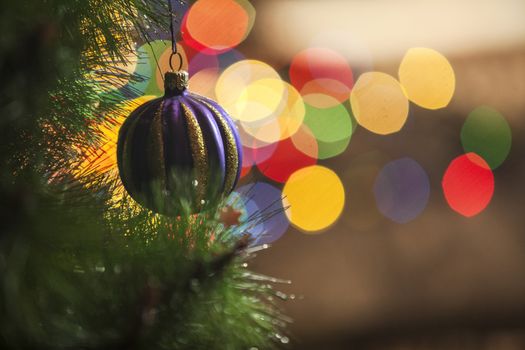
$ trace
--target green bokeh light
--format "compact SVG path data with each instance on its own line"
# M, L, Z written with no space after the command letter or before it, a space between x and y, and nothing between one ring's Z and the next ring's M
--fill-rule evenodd
M333 107L321 109L305 104L306 108L306 113L304 121L315 137L318 143L318 159L324 159L331 158L344 152L350 141L353 129L352 120L348 111L341 103Z
M501 165L508 155L511 148L512 136L510 127L504 117L497 111L492 108L485 106L479 106L470 113L461 130L461 141L465 153L473 152L481 156L489 165L493 170Z

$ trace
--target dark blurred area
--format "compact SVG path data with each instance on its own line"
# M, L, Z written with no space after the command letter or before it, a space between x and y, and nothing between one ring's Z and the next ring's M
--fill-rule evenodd
M294 319L291 326L293 349L525 349L525 189L523 182L525 175L525 33L522 25L516 24L512 40L505 40L504 33L490 37L476 26L487 7L502 8L499 14L494 11L495 20L487 25L490 31L499 26L513 27L502 22L509 13L509 23L519 15L525 20L522 3L509 1L467 2L473 5L469 12L455 13L457 7L465 4L401 1L392 2L328 1L257 1L258 17L252 38L246 45L246 50L278 67L288 60L286 47L281 51L270 43L292 41L293 34L283 33L277 38L279 29L268 25L290 17L285 11L318 7L339 8L332 19L322 17L321 11L304 20L303 27L330 23L346 13L350 23L358 14L348 9L385 5L385 9L395 7L406 16L441 9L442 13L434 12L443 26L457 28L459 37L479 38L475 46L472 41L461 44L456 37L450 37L451 46L441 45L456 74L456 90L450 105L445 109L430 111L411 104L409 119L401 131L389 136L378 136L358 127L346 152L336 158L319 162L338 173L346 188L346 204L342 215L334 226L319 234L310 235L291 229L268 250L261 253L251 266L255 271L292 280L292 285L276 286L285 292L295 294L297 299L283 303L283 309ZM469 112L478 105L488 105L499 110L506 118L512 131L512 148L504 164L494 171L495 191L491 204L480 214L471 218L462 217L448 207L441 189L441 180L450 160L463 153L460 137L461 128ZM398 224L382 216L376 208L372 189L375 176L387 161L407 156L416 159L428 173L431 187L429 204L419 217L407 224ZM373 55L373 69L396 75L400 55L394 50L391 55ZM433 32L431 23L414 35L412 42L420 45L428 37L426 46L447 41L446 35ZM396 37L395 28L381 27L381 18L396 15L383 13L369 19L385 37L385 46L393 45L389 38ZM414 30L415 19L398 33ZM398 40L400 53L405 42L411 42L411 38L403 38ZM450 5L451 16L449 22L442 16L447 10ZM371 42L371 51L379 44Z

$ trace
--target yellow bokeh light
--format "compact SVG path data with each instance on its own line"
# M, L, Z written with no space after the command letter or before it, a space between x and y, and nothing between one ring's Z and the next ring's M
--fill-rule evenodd
M338 218L342 212L345 202L345 193L343 185L341 181L335 172L323 166L314 165L300 169L291 175L287 181L283 189L283 205L286 209L286 213L291 223L300 229L309 232L314 232L322 230L333 224Z
M305 116L305 107L303 99L297 90L291 85L283 81L282 83L285 89L282 100L273 115L266 119L256 122L240 122L247 133L260 140L266 143L273 143L287 138L295 134L302 124Z
M241 96L245 99L253 94L244 91L252 84L260 80L269 80L280 81L280 75L270 66L263 62L255 60L242 60L230 66L220 75L215 88L215 93L217 100L231 115L235 119L239 119L238 112L238 108L243 106L238 104ZM261 89L261 85L256 85L255 90ZM253 118L249 118L249 121L253 121ZM282 91L282 88L278 90Z
M244 88L238 100L237 100L231 113L239 120L249 122L266 119L279 111L280 107L283 103L285 90L286 88L283 81L279 79L262 79L253 82Z
M350 100L352 111L359 125L375 133L385 135L399 131L405 123L408 116L409 105L408 100L401 86L397 80L390 75L380 72L368 72L361 75L354 86L350 96Z
M272 119L272 120L263 124L256 125L248 123L241 123L242 128L246 134L258 141L257 144L271 144L277 142L281 139L281 129L279 123L276 119Z
M446 57L434 50L426 48L411 48L405 55L399 67L399 75L400 83L404 88L410 101L424 108L431 109L439 109L447 106L452 98L455 90L455 77L453 69Z
M256 149L258 148L265 147L271 144L272 143L262 141L258 138L247 132L242 124L238 123L237 128L242 145L246 147Z

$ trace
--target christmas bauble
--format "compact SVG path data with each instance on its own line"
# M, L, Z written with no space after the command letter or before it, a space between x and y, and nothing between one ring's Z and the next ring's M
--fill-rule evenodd
M224 196L232 191L239 177L242 159L242 150L238 133L233 122L227 113L214 101L205 97L191 93L187 89L188 75L185 71L165 74L165 93L163 97L146 102L133 111L123 124L119 132L117 148L117 158L120 177L125 188L132 198L140 204L156 212L175 216L187 212L198 212L216 204Z

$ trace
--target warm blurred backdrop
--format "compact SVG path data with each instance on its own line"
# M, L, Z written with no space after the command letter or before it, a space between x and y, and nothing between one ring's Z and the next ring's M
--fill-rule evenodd
M292 318L293 349L524 349L525 345L525 189L525 97L525 2L519 0L487 1L445 1L387 0L365 1L264 0L252 3L257 11L257 18L251 35L241 47L248 57L268 62L285 74L297 52L310 47L329 48L343 55L349 62L356 81L362 72L381 71L397 77L400 62L407 50L413 47L433 48L447 57L455 72L456 88L449 106L438 110L428 110L411 103L408 121L400 132L383 137L357 127L346 150L338 156L318 163L335 170L345 186L346 203L341 216L334 226L317 234L305 234L292 228L251 264L255 270L294 281L291 285L278 288L299 297L282 305ZM463 154L461 130L470 112L482 105L496 109L507 121L512 132L511 150L504 162L494 170L494 194L486 209L474 217L467 218L451 210L444 197L441 182L445 171L453 159ZM407 223L397 223L383 216L378 210L374 196L374 183L385 163L405 157L415 159L427 173L430 187L428 204L418 217Z

